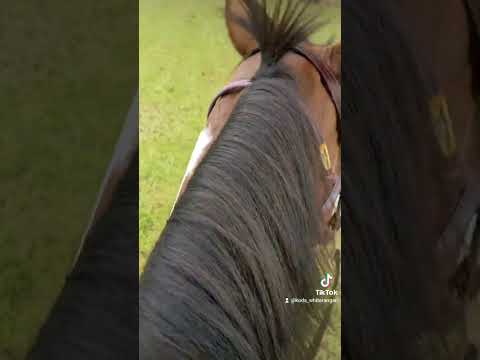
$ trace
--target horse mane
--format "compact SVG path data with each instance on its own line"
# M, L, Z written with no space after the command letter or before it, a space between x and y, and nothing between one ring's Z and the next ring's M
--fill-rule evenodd
M441 287L436 247L440 234L432 226L436 220L429 217L439 210L431 204L447 204L448 184L447 161L442 155L430 121L429 100L437 91L428 73L416 60L415 54L404 35L401 20L385 1L342 1L342 21L349 23L342 34L350 46L343 47L342 90L349 102L343 102L342 145L342 263L343 269L342 298L342 359L407 359L444 358L448 341L445 336L447 328L453 329L454 322L444 321L451 310L447 304L441 309L445 314L445 319L438 318L439 311L432 306L432 297L451 300L453 296Z

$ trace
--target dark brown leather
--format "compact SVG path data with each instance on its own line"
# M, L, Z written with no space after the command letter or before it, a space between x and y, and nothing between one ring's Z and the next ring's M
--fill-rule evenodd
M295 47L291 50L308 60L317 70L320 75L323 84L330 96L335 106L339 120L341 120L341 85L333 70L325 63L318 59L304 48L300 46Z
M335 107L338 119L337 120L337 129L340 139L341 137L341 85L333 70L324 62L319 59L304 48L299 45L291 50L306 59L315 67L319 74L322 82L330 97ZM340 196L341 190L341 181L340 176L335 174L331 169L327 178L331 188L332 189L322 207L322 215L328 224L331 230L336 231L341 227L340 211L340 204L336 203L337 197ZM322 134L318 133L319 140L320 144L324 142Z

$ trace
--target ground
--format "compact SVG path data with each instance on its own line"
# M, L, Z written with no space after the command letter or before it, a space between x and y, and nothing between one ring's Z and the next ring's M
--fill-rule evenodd
M130 51L137 42L137 17L129 14L136 13L135 2L122 0L116 2L115 12L103 2L66 3L60 0L38 3L13 2L0 12L1 29L0 74L5 81L2 85L0 116L3 121L0 133L0 305L0 360L23 359L63 285L87 222L100 184L125 117L137 82L137 54Z
M140 271L160 234L169 214L189 158L199 132L205 125L207 108L212 98L225 83L229 74L240 59L234 50L226 33L223 16L224 0L164 0L160 2L155 0L141 0L140 5L140 184ZM340 39L340 8L331 1L334 5L324 11L325 17L329 22L316 36L316 41L322 43L333 38ZM336 352L339 347L339 309L336 309L333 334L324 349L321 358L341 358Z

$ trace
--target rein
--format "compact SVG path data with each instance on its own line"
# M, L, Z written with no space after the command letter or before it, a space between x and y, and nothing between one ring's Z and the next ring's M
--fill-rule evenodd
M341 215L340 207L341 181L340 176L336 175L327 164L330 164L330 159L325 141L321 133L316 132L320 144L319 148L327 173L327 177L333 184L329 193L321 208L323 217L329 226L331 230L336 231L340 229L341 223L340 219ZM306 50L302 47L298 46L291 49L291 51L303 57L313 65L319 74L321 80L335 107L339 124L341 117L341 86L332 69L326 64L320 61ZM240 92L252 85L252 80L244 79L232 82L225 86L214 98L208 109L207 118L209 117L219 99L230 94ZM255 49L248 57L252 56L259 52L259 49Z

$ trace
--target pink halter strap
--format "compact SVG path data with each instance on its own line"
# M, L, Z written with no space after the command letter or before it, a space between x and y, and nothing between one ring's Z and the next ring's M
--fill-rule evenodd
M231 83L224 87L214 98L209 108L207 115L207 117L209 116L217 102L221 97L237 92L238 92L251 85L253 81L244 79L245 80L238 80Z

